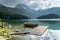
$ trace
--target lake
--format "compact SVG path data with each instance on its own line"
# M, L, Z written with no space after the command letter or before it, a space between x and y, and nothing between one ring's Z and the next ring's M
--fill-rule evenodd
M27 20L3 20L1 21L6 22L12 25L15 25L16 28L23 27L24 26L24 22L27 21L30 23L35 24L37 24L41 26L49 26L49 29L60 30L60 21L50 20L45 21L47 20L37 20L39 19L33 20L29 20L25 19Z

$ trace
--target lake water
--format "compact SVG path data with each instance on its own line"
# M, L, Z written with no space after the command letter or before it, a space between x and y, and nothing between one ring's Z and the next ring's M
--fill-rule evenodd
M1 21L6 22L12 25L15 25L16 28L20 28L18 27L23 28L24 24L25 21L29 21L28 22L33 24L37 24L41 26L49 26L49 29L60 30L60 21L57 21L53 20L55 21L51 20L40 20L36 19L36 20L3 20ZM56 33L52 30L48 30L44 37L42 37L40 36L41 37L34 35L29 35L31 34L23 35L12 35L10 39L14 39L15 40L16 37L17 39L18 40L20 39L23 38L21 39L25 38L27 40L32 40L30 39L35 40L39 39L38 40L42 39L47 40L52 40L56 39L60 37L59 30L57 34L54 34ZM25 31L25 30L24 29L24 31ZM60 39L59 38L59 40L60 40Z
M23 27L24 26L24 22L27 21L30 23L35 24L37 24L41 26L49 26L49 29L60 30L60 21L57 21L53 20L55 21L51 20L52 21L48 20L49 21L43 20L44 21L40 20L36 19L37 20L1 20L8 23L12 25L15 25L17 27L15 28Z

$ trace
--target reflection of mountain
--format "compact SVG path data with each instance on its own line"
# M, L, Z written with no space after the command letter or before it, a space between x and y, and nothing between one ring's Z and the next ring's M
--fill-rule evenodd
M60 18L60 16L56 14L48 14L41 16L36 19L49 19Z
M2 19L28 19L29 17L25 15L21 15L24 14L25 12L23 12L24 11L23 8L21 8L18 13L18 10L16 10L16 8L9 8L9 7L5 7L6 6L0 5L0 18L2 18ZM22 10L21 10L22 9ZM22 12L23 12L23 13Z

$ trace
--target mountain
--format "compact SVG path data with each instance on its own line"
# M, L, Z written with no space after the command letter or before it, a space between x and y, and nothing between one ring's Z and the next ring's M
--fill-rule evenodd
M5 5L0 5L0 18L3 19L26 19L31 18L25 15L19 14L20 12L21 14L21 10L18 14L17 12L19 11L15 9L17 8L12 8L4 6Z
M51 19L60 18L60 16L56 14L48 14L41 16L36 19Z
M38 10L35 14L36 18L41 17L39 16L43 16L47 14L55 14L60 16L60 7L53 7L53 8L42 10ZM37 17L37 15L38 15L38 16Z
M27 6L24 4L19 4L14 8L19 11L16 12L19 14L25 15L32 18L33 19L38 17L41 16L48 14L52 14L59 15L60 17L60 7L55 7L43 10L40 10L36 11L32 9L31 9ZM52 17L51 16L51 18L52 18Z
M3 5L0 5L0 18L9 19L13 19L11 18L15 19L16 16L16 19L28 19L26 18L30 19L34 19L35 17L35 19L40 18L40 16L43 18L42 16L47 16L49 14L50 17L50 13L51 14L55 14L53 15L55 17L51 17L52 18L56 17L54 15L56 15L60 16L60 7L55 7L43 10L39 10L37 11L30 8L26 5L21 3L21 4L16 5L16 7L14 8L7 7ZM17 15L18 15L18 16L17 17Z
M25 8L27 10L31 9L29 7L24 4L18 4L15 8L18 10L22 10L23 11L24 10L25 12Z
M15 8L17 11L18 9L17 13L20 14L28 16L32 18L33 18L34 15L33 15L35 12L35 10L31 9L26 5L21 3L22 4L18 4Z
M0 12L0 18L3 19L29 19L29 17L25 16L26 15L14 14L5 14L4 12L4 14Z

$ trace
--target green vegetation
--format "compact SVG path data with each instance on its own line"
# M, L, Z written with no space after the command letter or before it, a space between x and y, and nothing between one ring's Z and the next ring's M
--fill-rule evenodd
M4 36L2 37L7 38L10 36L10 29L6 28L0 28L0 36Z
M7 38L10 36L10 32L11 32L9 28L3 28L2 23L3 23L5 22L0 21L0 36L4 36L2 37Z

